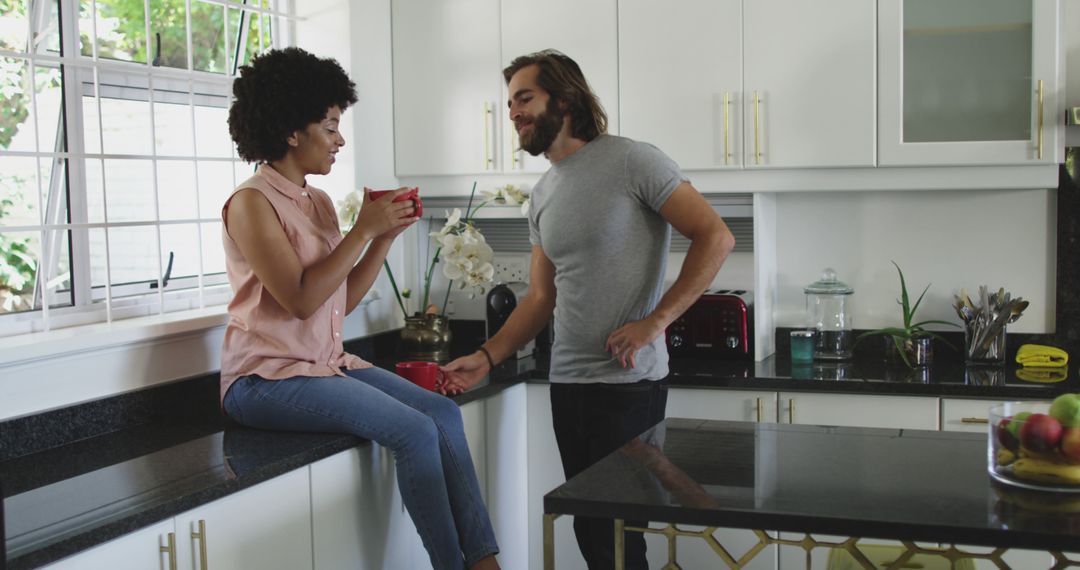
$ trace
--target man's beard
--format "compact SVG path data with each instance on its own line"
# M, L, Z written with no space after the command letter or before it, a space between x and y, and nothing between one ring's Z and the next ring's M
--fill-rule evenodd
M533 156L537 156L548 151L564 124L564 117L554 98L550 98L544 112L535 117L531 123L532 127L531 132L520 135L520 147Z

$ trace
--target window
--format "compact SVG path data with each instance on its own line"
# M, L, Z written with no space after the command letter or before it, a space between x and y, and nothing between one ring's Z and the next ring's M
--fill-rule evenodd
M230 190L254 170L237 158L226 127L231 85L238 68L262 50L287 45L289 2L281 0L0 0L0 247L0 336L203 307L226 302L232 296L225 278L219 209Z

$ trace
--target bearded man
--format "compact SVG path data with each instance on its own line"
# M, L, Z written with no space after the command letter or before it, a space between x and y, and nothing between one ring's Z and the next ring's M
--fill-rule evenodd
M516 58L503 72L509 88L509 112L524 150L533 155L545 154L552 164L533 187L529 216L531 258L529 292L496 334L474 353L445 365L447 393L456 393L472 387L494 367L539 333L554 313L554 335L549 374L553 423L564 471L568 479L664 419L667 395L668 356L663 331L705 292L733 247L734 238L724 222L667 155L649 144L607 134L607 116L576 62L558 51L546 50ZM573 530L590 570L614 567L613 525L611 520L576 517ZM666 292L662 291L672 226L692 242L675 283ZM626 568L646 568L644 536L633 532L626 537Z

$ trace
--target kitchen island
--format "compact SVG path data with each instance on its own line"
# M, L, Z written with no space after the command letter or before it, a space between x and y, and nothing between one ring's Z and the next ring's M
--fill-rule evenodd
M913 556L941 555L954 561L966 558L987 560L997 565L1005 549L1015 548L1051 551L1057 568L1080 564L1062 552L1080 550L1080 494L1034 492L993 484L987 472L986 435L947 432L729 422L668 418L544 497L545 568L554 568L553 521L561 515L613 518L617 542L626 531L679 534L678 526L648 529L642 522L703 526L705 531L685 532L682 536L710 539L714 527L755 529L759 543L744 553L712 547L729 567L742 567L768 545L785 544L809 551L818 548L841 548L864 568L877 567L850 540L825 541L809 537L809 533L902 541L888 568L903 568ZM987 552L972 552L954 547L937 548L936 543L1001 547ZM807 535L799 541L779 538L784 531Z

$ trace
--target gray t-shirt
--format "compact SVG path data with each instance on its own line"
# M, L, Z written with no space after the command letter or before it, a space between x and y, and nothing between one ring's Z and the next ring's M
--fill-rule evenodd
M668 356L663 334L637 352L635 368L624 368L604 350L608 335L626 323L642 319L653 311L661 298L670 238L670 225L657 213L679 184L686 180L675 162L651 145L612 135L601 135L568 157L552 165L533 188L529 216L531 244L540 246L555 268L556 303L550 381L565 383L621 383L663 379L668 373Z

